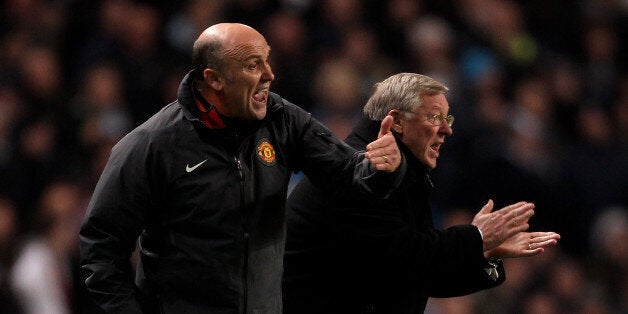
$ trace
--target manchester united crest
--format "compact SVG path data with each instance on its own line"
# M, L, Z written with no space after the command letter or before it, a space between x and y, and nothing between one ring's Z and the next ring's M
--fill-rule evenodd
M257 151L257 155L260 160L265 164L270 166L270 165L274 164L276 157L276 153L273 146L272 145L266 138L262 139L258 142Z

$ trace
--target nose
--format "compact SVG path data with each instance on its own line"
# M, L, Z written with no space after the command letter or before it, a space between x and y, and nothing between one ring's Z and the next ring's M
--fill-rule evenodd
M440 125L439 132L439 133L443 134L447 136L453 134L453 130L451 126L450 127L447 123L443 123Z
M274 75L271 68L270 64L267 62L265 62L264 65L261 79L264 81L273 81L274 79Z

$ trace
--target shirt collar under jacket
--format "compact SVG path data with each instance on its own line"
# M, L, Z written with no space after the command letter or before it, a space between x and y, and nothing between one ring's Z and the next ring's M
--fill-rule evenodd
M199 111L199 119L207 128L212 129L225 129L226 125L221 115L217 111L213 105L209 104L203 96L195 89L192 83L190 87L193 95L196 106Z

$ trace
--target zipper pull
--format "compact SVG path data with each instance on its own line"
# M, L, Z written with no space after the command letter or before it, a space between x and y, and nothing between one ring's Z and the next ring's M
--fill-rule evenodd
M234 161L235 161L239 174L241 182L242 181L244 180L244 176L242 166L240 160L236 157L234 157Z
M429 182L430 187L433 188L434 188L434 185L429 174L427 173L425 174L428 184Z

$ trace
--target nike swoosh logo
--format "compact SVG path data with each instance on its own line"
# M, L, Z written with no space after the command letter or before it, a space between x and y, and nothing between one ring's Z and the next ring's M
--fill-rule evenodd
M208 160L207 159L203 161L191 167L190 167L188 163L186 166L186 172L190 173L191 172L198 168L199 167L204 163Z

